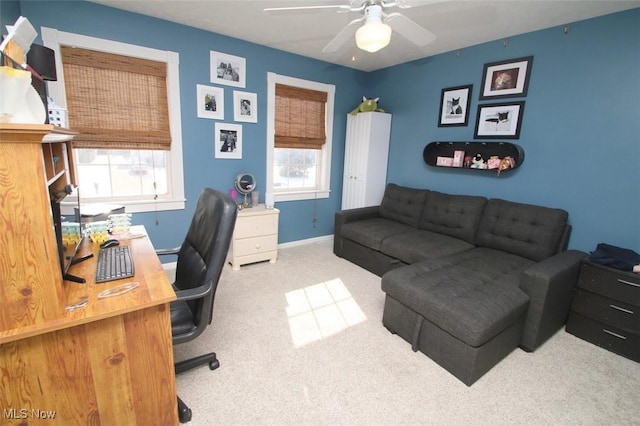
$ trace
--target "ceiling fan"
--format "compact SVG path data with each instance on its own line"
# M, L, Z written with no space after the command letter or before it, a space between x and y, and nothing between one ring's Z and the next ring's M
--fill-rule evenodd
M412 6L405 0L390 1L382 0L351 0L348 5L332 5L298 6L270 8L264 8L265 12L299 11L308 10L335 9L339 12L362 12L363 16L351 21L323 48L322 53L332 53L337 51L355 34L356 45L361 49L373 53L387 46L390 41L393 30L419 47L425 46L435 40L435 35L401 13L386 13L386 9L395 8L406 9ZM432 0L427 3L433 3L438 2Z

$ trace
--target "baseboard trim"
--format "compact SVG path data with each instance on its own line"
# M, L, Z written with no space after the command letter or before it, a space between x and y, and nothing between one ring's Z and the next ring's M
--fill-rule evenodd
M325 245L323 244L332 245L333 243L333 234L317 237L301 240L278 244L278 249L300 246L311 244L320 244Z
M279 249L301 246L310 244L329 245L333 245L333 234L301 240L278 244ZM177 263L175 260L174 262L162 263L162 266L165 271L169 270L170 271L175 270Z
M175 270L177 266L177 261L172 262L164 263L163 262L162 266L165 271L170 270Z

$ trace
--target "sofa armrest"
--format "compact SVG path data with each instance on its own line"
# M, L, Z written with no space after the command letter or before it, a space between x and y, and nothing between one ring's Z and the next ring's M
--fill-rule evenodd
M577 282L582 262L588 253L576 250L568 250L546 259L532 266L523 272L520 289L528 295L530 299L520 346L525 350L531 352L535 350L565 324L572 300L574 288Z
M334 224L334 253L342 258L342 242L341 229L344 224L355 221L379 217L379 206L371 206L352 209L342 210L335 213Z

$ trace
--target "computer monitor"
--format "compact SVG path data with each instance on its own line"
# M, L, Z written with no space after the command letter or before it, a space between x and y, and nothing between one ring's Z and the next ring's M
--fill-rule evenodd
M78 258L78 251L84 238L82 230L82 223L79 221L80 229L80 239L76 242L72 244L65 244L63 238L63 223L65 219L61 212L61 202L65 197L73 192L73 186L67 185L63 190L50 194L51 204L51 209L57 246L59 261L63 280L67 280L80 283L87 282L84 278L69 274L69 268L74 264L93 256L93 254L89 254ZM78 208L79 210L79 195L78 198ZM81 214L77 217L81 220ZM74 215L69 216L74 217Z

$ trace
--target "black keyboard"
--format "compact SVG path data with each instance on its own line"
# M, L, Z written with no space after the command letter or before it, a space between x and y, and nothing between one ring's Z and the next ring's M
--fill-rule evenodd
M111 247L99 249L96 273L96 283L111 281L131 277L134 275L134 266L130 252L129 246L115 246Z

